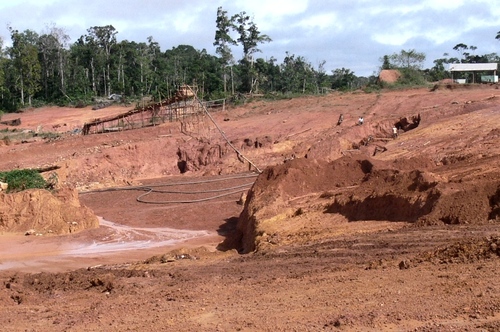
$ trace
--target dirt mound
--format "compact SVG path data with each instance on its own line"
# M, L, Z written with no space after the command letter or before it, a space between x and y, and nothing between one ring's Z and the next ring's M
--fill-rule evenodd
M313 194L319 195L332 190L359 185L367 174L371 172L375 164L386 164L383 162L348 156L329 162L323 160L300 158L289 161L281 165L267 168L257 179L254 185L248 194L244 209L239 218L237 226L237 234L233 237L228 238L221 246L221 248L235 248L242 252L248 252L255 249L255 238L265 233L265 229L261 229L260 224L267 220L283 220L301 211L288 203L292 199Z
M500 255L500 237L495 237L491 237L476 239L471 239L465 240L437 249L433 251L424 253L418 256L414 261L418 262L428 261L436 263L472 263L481 260L494 258L498 258Z
M97 228L99 225L98 219L90 209L80 204L76 190L66 189L61 189L53 194L46 190L32 189L16 193L8 194L0 193L0 231L7 232L34 234L61 234L74 233L86 229L93 228Z
M443 79L439 81L439 84L452 84L455 82L451 79Z
M450 79L446 79L439 82L432 87L431 91L442 90L468 90L466 91L475 90L484 90L491 89L491 87L494 87L494 89L498 89L498 85L494 83L486 84L459 84L455 82Z
M398 163L386 162L359 157L344 157L329 163L321 160L297 159L278 166L268 168L261 174L248 194L246 205L238 220L236 237L223 244L237 249L241 252L249 252L258 248L260 238L267 233L266 225L284 222L295 215L303 213L302 208L294 206L292 201L304 196L310 196L321 201L315 208L326 213L343 215L348 221L368 220L410 222L419 225L452 224L476 224L499 218L500 194L500 182L495 178L467 183L450 182L446 177L428 171L418 170L415 166L425 164L420 158L405 160L405 170L397 169ZM309 202L309 210L315 205Z
M379 80L380 82L389 83L395 83L401 77L401 73L397 70L382 70L379 75Z

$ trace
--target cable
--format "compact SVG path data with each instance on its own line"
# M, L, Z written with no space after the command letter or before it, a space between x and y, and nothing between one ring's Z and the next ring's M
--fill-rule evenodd
M228 180L248 178L252 177L256 177L259 175L254 173L249 174L241 175L223 178L217 179L206 180L198 181L178 182L158 184L154 185L133 186L123 187L117 187L111 188L97 189L86 191L80 192L80 194L95 193L106 192L111 191L140 190L144 189L148 190L149 188L167 186L175 186L184 185L199 184L217 182Z
M216 189L212 190L200 191L179 191L159 190L153 190L153 192L157 193L161 193L180 194L195 194L206 193L221 192L229 190L242 188L251 186L254 183L249 183L245 184L228 188Z
M175 186L210 183L219 182L227 180L242 179L259 176L253 172L252 174L248 174L222 178L198 181L179 182L150 185L127 187L123 187L100 189L84 192L80 194L95 193L131 190L141 190L147 192L140 195L136 198L136 201L148 204L166 204L197 203L215 199L246 191L253 185L253 182L235 186L216 189L192 191L159 190L154 188ZM224 192L229 190L233 190L229 192L199 199L185 200L173 200L161 201L145 200L144 197L153 193L168 194L179 194L184 195L203 194Z
M240 156L256 169L258 173L262 173L262 171L251 161L242 154L229 140L208 111L208 109L203 104L191 88L192 87L188 86L198 102L200 104L204 111L218 130L229 146Z
M139 202L149 204L173 204L177 203L180 204L191 203L195 203L202 202L230 195L245 191L246 190L239 190L227 193L209 197L200 199L189 200L169 201L147 201L142 199L142 196L143 197L153 192L154 191L150 191L139 196L135 199Z

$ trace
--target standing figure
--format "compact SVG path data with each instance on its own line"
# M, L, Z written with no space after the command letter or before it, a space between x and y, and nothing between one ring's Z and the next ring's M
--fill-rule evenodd
M393 133L393 137L395 140L398 136L398 130L396 126L395 125L392 129Z
M343 114L340 114L337 125L341 125L343 121Z

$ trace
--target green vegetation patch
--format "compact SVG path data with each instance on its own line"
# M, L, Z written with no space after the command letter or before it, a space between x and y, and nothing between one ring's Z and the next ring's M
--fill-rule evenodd
M8 184L8 188L7 192L17 192L28 189L43 189L47 188L47 184L45 180L38 171L30 169L24 169L20 170L15 170L4 172L0 172L0 181Z

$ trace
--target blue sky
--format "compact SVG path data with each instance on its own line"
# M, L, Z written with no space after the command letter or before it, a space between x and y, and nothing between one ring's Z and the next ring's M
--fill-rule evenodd
M270 36L273 41L260 47L263 52L256 55L265 59L273 57L281 62L286 53L304 57L316 68L323 61L328 72L337 68L349 68L359 76L368 76L378 72L381 56L413 48L427 55L426 68L432 67L432 61L443 56L445 52L458 57L453 48L458 43L477 46L476 54L500 53L500 42L494 38L500 29L500 7L497 0L339 0L183 0L110 0L106 1L88 0L2 0L0 6L0 36L4 41L4 46L8 46L10 41L9 26L21 31L28 29L44 34L51 25L65 30L72 44L92 26L113 25L118 32L118 40L145 42L150 35L160 44L162 51L183 44L191 45L197 49L206 49L208 53L215 54L214 39L217 8L221 6L231 15L244 11L251 15L261 32ZM241 48L236 48L233 53L236 59L241 58Z

